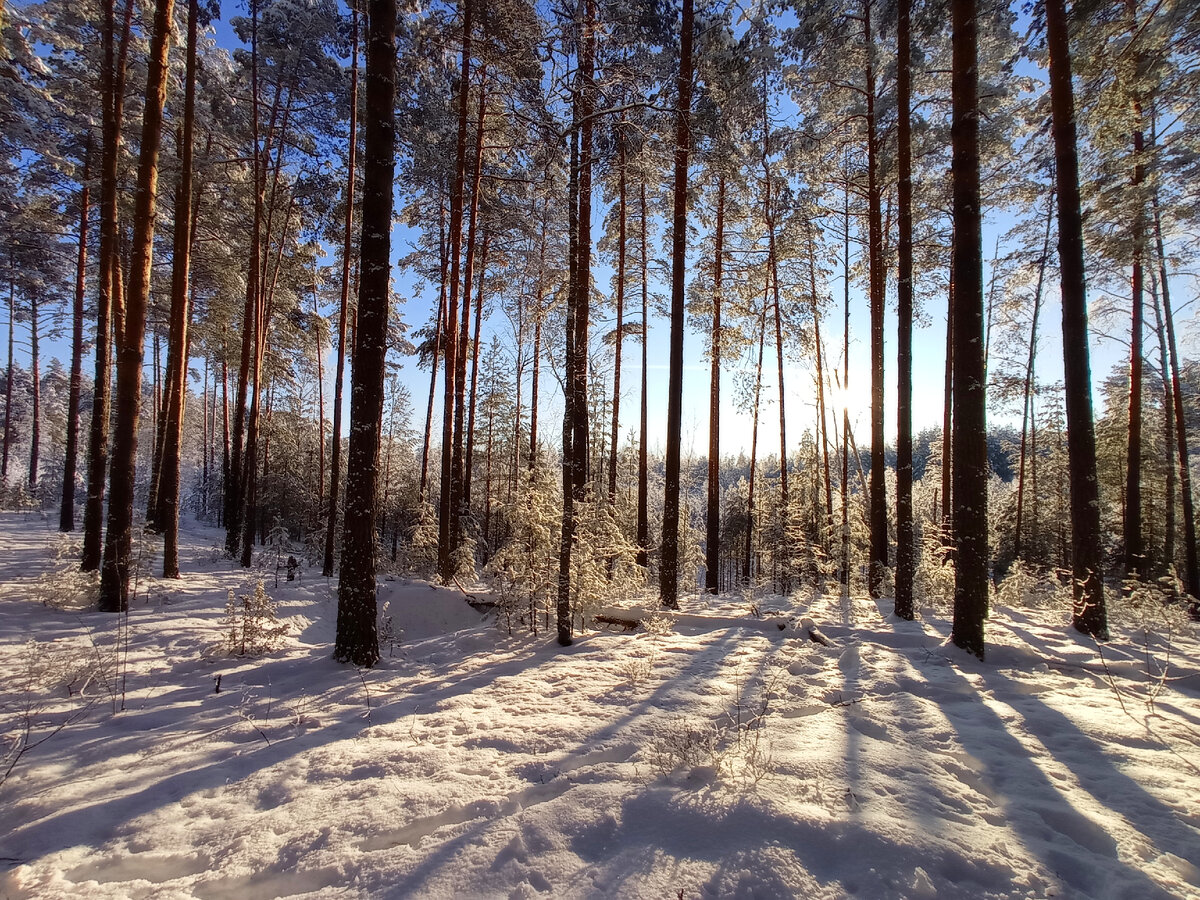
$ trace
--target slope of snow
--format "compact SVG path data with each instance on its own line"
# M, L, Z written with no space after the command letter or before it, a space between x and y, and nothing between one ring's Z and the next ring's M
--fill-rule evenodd
M222 533L193 526L184 536L181 582L144 579L124 632L118 617L44 606L36 599L35 580L58 566L47 551L61 540L43 520L3 513L0 524L0 723L9 742L27 735L31 745L0 787L0 897L179 898L358 897L1045 897L1114 898L1200 897L1200 643L1194 630L1166 641L1122 632L1102 651L1067 627L1062 612L996 608L988 625L989 657L983 664L945 644L949 623L928 611L918 623L898 621L881 605L799 593L757 619L737 600L690 598L676 626L624 632L588 631L564 651L549 636L507 635L473 610L460 592L406 580L381 581L380 596L401 635L377 668L361 672L330 660L337 586L312 572L276 587L271 563L265 585L291 627L283 648L256 659L218 653L226 593L247 591L248 575L214 551ZM801 618L810 617L834 646L809 641Z

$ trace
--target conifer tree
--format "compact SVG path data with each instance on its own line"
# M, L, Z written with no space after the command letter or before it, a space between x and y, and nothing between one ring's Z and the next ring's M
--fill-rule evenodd
M343 559L339 574L337 630L333 658L360 666L372 666L379 658L376 613L376 532L380 420L384 397L384 372L390 304L391 240L393 202L396 65L396 0L369 0L367 55L363 193L358 312L352 381Z

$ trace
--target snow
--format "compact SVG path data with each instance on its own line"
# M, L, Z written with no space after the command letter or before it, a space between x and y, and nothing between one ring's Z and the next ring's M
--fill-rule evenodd
M218 653L227 590L247 591L248 575L215 551L222 533L189 523L183 536L182 581L143 580L128 620L128 651L116 673L117 616L44 606L33 597L36 579L59 566L48 551L61 541L47 521L5 512L0 521L0 725L10 740L30 721L33 742L0 789L0 896L110 898L424 897L1099 898L1200 897L1200 647L1195 630L1172 639L1119 630L1103 651L1068 627L1063 610L995 608L988 623L989 658L983 663L946 644L950 623L929 609L912 624L890 616L890 604L798 593L791 598L757 598L761 619L739 598L687 598L673 628L662 619L633 633L588 630L564 650L547 634L510 636L467 605L461 592L405 579L381 580L380 595L402 636L376 669L360 671L331 661L337 585L307 568L298 582L275 585L272 561L264 585L291 627L283 648L256 659ZM807 638L814 624L833 646Z

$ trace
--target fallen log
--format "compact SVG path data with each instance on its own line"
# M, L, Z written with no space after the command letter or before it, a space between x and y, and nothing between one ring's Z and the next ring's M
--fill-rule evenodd
M598 624L611 625L619 626L628 631L635 630L641 623L641 619L627 618L603 614L599 614L593 617L593 621Z

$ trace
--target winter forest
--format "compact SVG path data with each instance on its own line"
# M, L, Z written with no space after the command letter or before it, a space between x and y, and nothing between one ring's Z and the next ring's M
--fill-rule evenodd
M0 301L6 326L0 502L0 895L7 897L591 897L1200 897L1200 563L1190 454L1200 440L1200 375L1192 262L1200 237L1200 7L1186 0L578 0L562 4L509 0L0 0Z

